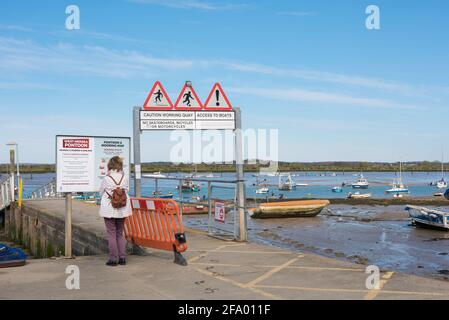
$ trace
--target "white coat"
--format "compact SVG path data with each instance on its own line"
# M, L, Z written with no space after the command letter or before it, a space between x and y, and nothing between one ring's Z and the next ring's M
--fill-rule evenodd
M101 205L99 213L101 217L108 218L124 218L132 215L132 210L128 193L129 191L129 184L125 175L121 183L120 182L120 187L126 190L127 196L127 201L126 206L118 209L112 208L111 201L108 196L111 195L113 190L118 187L110 177L106 176L103 180L99 191L101 199ZM108 173L118 184L123 174L123 171L118 172L115 170L112 170Z

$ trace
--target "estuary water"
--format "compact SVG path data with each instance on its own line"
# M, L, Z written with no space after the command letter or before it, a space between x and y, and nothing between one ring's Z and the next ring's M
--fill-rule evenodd
M333 186L339 186L343 183L349 184L356 181L358 177L358 173L354 172L339 172L335 173L325 172L292 172L292 179L299 184L307 184L307 186L299 186L295 189L291 191L279 191L277 187L280 178L276 176L263 176L255 177L255 173L245 173L246 187L246 194L248 198L257 198L261 199L265 198L268 194L256 194L256 186L257 182L268 185L269 191L268 195L278 195L282 194L287 198L345 198L349 192L355 192L350 186L343 188L343 193L335 193L331 190ZM429 184L442 178L440 172L404 172L402 175L403 182L409 188L411 197L420 197L431 196L436 192L444 192ZM368 180L370 184L369 189L360 191L371 193L373 198L389 198L393 196L385 193L386 190L390 188L392 181L398 176L393 172L368 172L363 174ZM52 181L55 177L55 173L47 173L43 174L22 174L24 186L24 195L29 196L32 191L43 185ZM164 193L173 192L176 198L177 194L176 190L177 182L169 180L158 180L158 190ZM235 178L235 173L198 173L197 177L203 179L218 179L231 180ZM155 183L154 179L144 177L142 181L143 196L151 196L155 187ZM230 189L214 189L214 196L225 199L232 199L234 196L234 191ZM184 197L201 196L207 195L207 183L201 181L201 191L184 195ZM162 173L165 175L175 177L184 177L187 175L180 173ZM133 192L133 184L131 180L131 192Z

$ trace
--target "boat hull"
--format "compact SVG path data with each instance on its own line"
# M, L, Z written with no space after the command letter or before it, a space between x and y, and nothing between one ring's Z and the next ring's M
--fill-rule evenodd
M277 202L262 204L260 206L250 213L250 217L256 219L279 218L311 217L317 216L324 208L331 203L327 200L304 200L300 201L295 201Z
M412 223L423 227L441 230L449 231L449 214L441 211L429 209L424 207L412 206L407 206L406 209L409 213Z
M385 191L387 192L385 193L409 193L409 190L407 189L400 189L398 190L390 189Z
M354 189L368 189L369 187L369 185L357 185L353 184L352 187Z

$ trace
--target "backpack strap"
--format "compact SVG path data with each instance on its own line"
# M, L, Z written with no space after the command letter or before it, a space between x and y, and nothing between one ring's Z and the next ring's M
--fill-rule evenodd
M124 176L124 174L122 174L120 181L117 183L115 179L110 175L106 175L109 177L110 177L115 184L116 186L120 186L123 180Z

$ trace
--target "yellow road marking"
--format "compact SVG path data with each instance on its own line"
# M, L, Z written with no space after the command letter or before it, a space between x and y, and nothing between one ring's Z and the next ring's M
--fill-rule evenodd
M359 272L363 272L365 271L364 269L350 268L327 267L304 266L288 266L287 269L300 269L314 271L348 271ZM275 267L273 266L256 265L255 267L262 267L266 268L271 267Z
M221 249L228 247L238 246L245 245L244 244L237 244L230 244L222 245L214 249L210 250L189 250L189 252L205 252L188 260L189 263L196 261L207 256L209 253L214 252L222 252Z
M375 299L382 289L389 279L393 276L394 272L386 272L382 277L382 278L379 282L379 288L377 289L372 289L364 296L364 300L371 300Z
M300 258L304 256L304 255L301 254L295 258L290 260L283 264L272 269L264 274L253 280L244 285L246 286L244 287L250 287L254 286L258 283L267 279L273 275L274 274L280 271L286 267L297 261Z
M268 298L276 300L280 300L282 298L280 297L256 288L252 287L247 287L243 284L234 280L225 277L220 275L217 275L211 272L201 269L195 269L199 272L203 274L207 275L225 282L230 283L241 288L248 289L252 291L262 295Z
M254 287L259 288L284 289L303 291L309 291L332 292L339 292L362 293L366 293L371 290L365 289L347 289L325 288L321 288L301 287L287 286L265 285L257 285ZM415 295L438 296L448 296L448 294L428 292L405 291L383 290L382 289L382 293L394 294Z
M250 251L230 250L221 250L220 253L242 253L249 254L253 253L258 254L280 254L289 255L293 255L295 254L291 252L275 251ZM192 249L194 250L189 250L189 252L214 252L218 251L216 249L210 250L204 250Z
M365 270L363 269L349 268L343 268L325 267L303 266L294 266L288 265L290 266L285 267L285 269L300 269L314 271L346 271L361 272L365 272ZM251 266L250 265L246 266L238 264L214 263L212 262L194 262L191 264L204 265L216 266L237 267L251 267ZM279 266L267 265L253 265L252 267L258 268L275 268Z
M191 233L196 234L205 235L209 234L205 231L191 228L184 227L184 230Z

